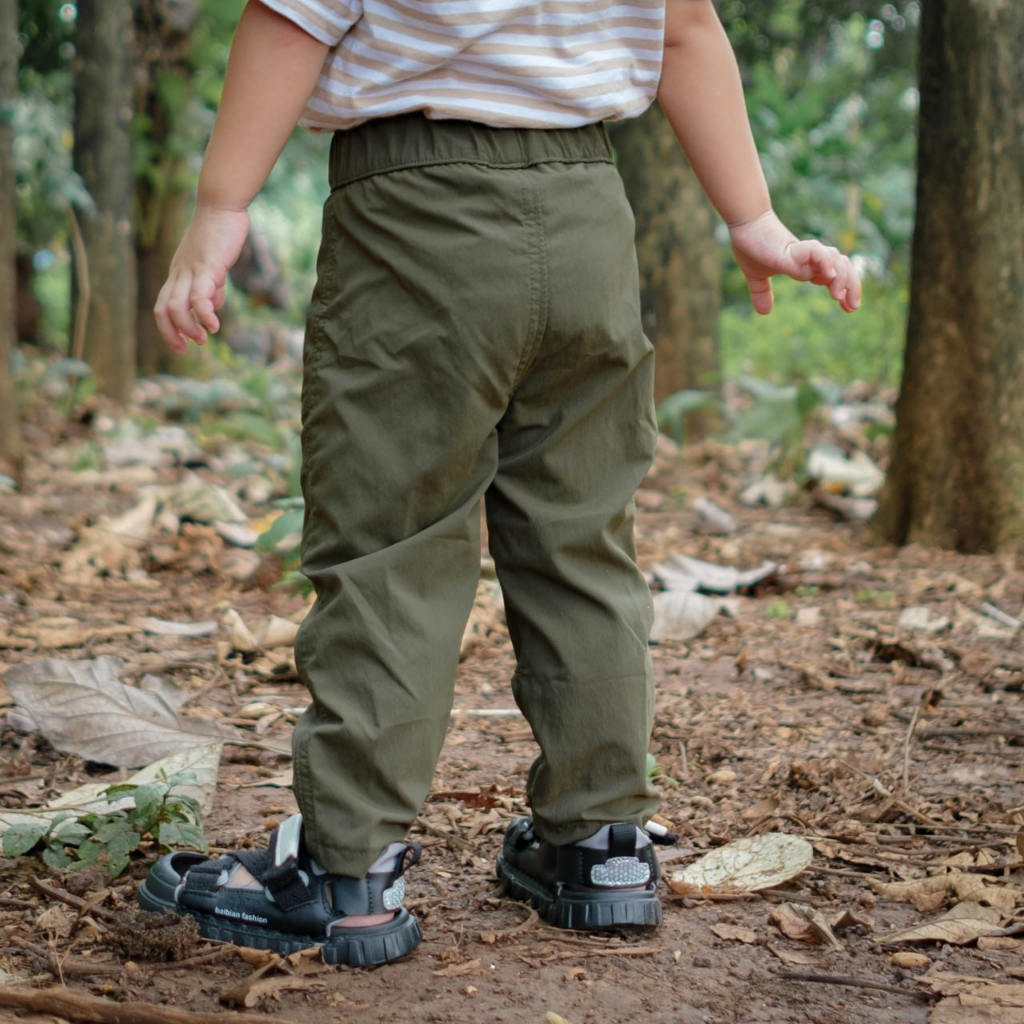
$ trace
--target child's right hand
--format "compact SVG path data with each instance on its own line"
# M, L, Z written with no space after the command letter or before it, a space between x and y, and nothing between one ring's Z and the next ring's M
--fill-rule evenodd
M167 280L160 291L154 312L159 331L170 347L179 354L184 354L190 338L198 344L204 344L208 332L216 332L221 326L216 312L223 306L228 271L238 258L249 231L249 217L245 211L218 208L199 204L196 208L192 221L172 260Z
M797 280L825 286L844 311L853 312L859 307L861 295L860 281L849 258L836 249L816 240L798 240L771 210L756 219L729 228L735 259L746 277L754 309L761 315L771 312L773 300L770 278L775 275L784 274Z

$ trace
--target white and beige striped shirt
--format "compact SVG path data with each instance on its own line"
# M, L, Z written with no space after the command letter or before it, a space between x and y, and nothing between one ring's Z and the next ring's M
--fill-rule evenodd
M430 118L470 120L496 127L562 128L639 115L654 99L661 72L665 0L261 0L331 48L301 123L315 132L349 128L368 120L421 110Z

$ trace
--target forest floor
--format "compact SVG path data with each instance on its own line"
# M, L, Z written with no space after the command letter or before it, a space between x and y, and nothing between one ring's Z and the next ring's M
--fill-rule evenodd
M526 811L523 784L535 747L508 686L514 659L490 585L485 584L461 662L451 726L434 785L411 837L424 846L422 863L408 874L407 901L426 938L413 956L379 969L328 968L315 953L287 958L208 943L187 933L168 939L132 912L135 890L157 851L145 843L119 878L47 868L35 853L0 859L0 1020L24 993L36 1020L129 1020L115 1011L135 1007L134 1021L161 1022L165 1007L201 1014L248 1014L307 1024L348 1020L697 1024L926 1024L1024 1021L1024 725L1021 633L985 613L987 604L1017 616L1024 605L1024 565L996 558L870 547L862 531L798 493L784 509L745 508L736 497L750 481L751 461L741 450L705 445L675 455L667 446L640 499L639 559L646 572L676 553L748 570L768 559L779 566L692 639L653 646L658 705L652 743L664 815L681 837L678 846L662 848L666 876L731 841L775 831L805 838L814 858L795 879L761 892L674 891L663 883L664 925L648 934L582 934L556 930L499 893L493 863L507 822ZM212 849L257 846L295 805L289 788L288 733L307 698L286 648L239 640L239 624L300 618L305 600L267 583L279 574L273 563L231 543L215 527L158 513L147 533L118 550L72 558L102 522L135 509L146 488L171 486L186 473L178 456L140 470L135 462L84 470L67 451L91 443L89 425L77 434L49 420L34 426L25 493L0 492L0 666L13 670L37 660L123 659L124 678L167 677L187 691L182 715L231 726L236 738L224 747L205 833ZM38 730L25 732L10 694L0 685L0 813L38 806L82 783L122 781L127 772L56 750ZM230 488L252 520L267 512L257 493L232 482L215 460L192 459L193 472ZM724 537L700 533L693 497L707 496L734 516L738 529ZM218 624L201 637L163 636L153 621ZM84 1004L90 996L104 1000L101 1014Z

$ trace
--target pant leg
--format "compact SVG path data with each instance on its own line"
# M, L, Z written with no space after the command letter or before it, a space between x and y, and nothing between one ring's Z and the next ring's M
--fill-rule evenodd
M497 430L537 312L531 295L532 229L522 218L521 187L501 188L501 171L455 165L400 170L360 180L334 192L326 207L324 237L307 336L303 401L303 487L306 503L302 569L315 585L316 603L299 631L295 658L314 700L295 731L295 791L312 853L328 871L361 876L385 844L401 839L425 799L448 724L460 641L478 580L480 548L478 504L497 467Z
M542 749L527 780L532 813L539 835L553 842L573 842L611 821L643 822L657 806L657 796L647 778L646 755L653 718L653 690L648 641L652 612L650 592L634 561L633 495L649 468L656 436L653 408L653 352L641 328L632 216L615 169L607 165L554 165L534 171L535 202L542 215L546 252L545 328L542 340L498 428L499 468L487 495L488 529L518 663L512 687Z

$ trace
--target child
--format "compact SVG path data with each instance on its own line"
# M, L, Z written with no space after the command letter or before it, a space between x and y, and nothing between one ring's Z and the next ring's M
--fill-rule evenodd
M652 600L634 561L632 499L653 454L652 351L641 330L632 220L601 121L638 115L657 96L707 193L726 223L756 311L770 311L774 273L824 285L847 312L859 304L859 283L847 258L817 241L798 241L774 215L748 124L736 62L710 0L250 0L238 25L220 110L200 178L196 209L155 309L162 334L179 353L217 329L226 276L247 235L247 211L296 122L334 133L317 282L307 323L303 394L304 569L318 597L298 636L295 659L314 700L295 731L295 793L301 812L276 830L268 850L209 859L182 852L159 860L139 892L144 907L194 915L204 936L287 952L317 944L328 963L379 964L405 955L421 941L417 923L402 906L403 870L420 852L403 840L427 793L447 727L461 635L474 596L479 567L478 503L483 498L517 664L512 687L541 747L526 784L532 813L509 828L497 868L505 889L563 928L658 925L657 865L644 824L657 805L645 772L653 706L648 640Z

